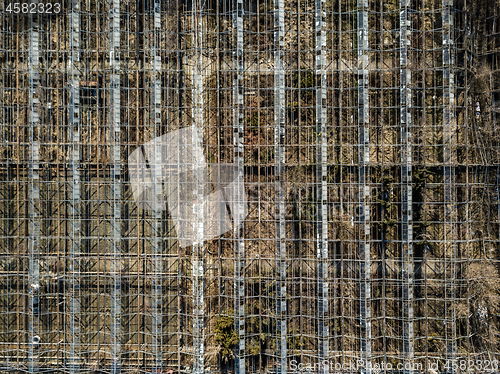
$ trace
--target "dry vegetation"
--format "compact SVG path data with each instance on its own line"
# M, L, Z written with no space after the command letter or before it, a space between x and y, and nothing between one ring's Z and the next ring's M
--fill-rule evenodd
M474 47L466 37L457 38L457 61L468 61L469 55L478 52L471 66L455 65L456 87L453 156L455 165L453 245L445 240L443 164L443 120L442 35L436 31L439 17L434 2L426 2L426 8L411 15L416 32L411 42L413 103L412 168L414 279L415 354L444 356L449 330L441 321L452 312L459 337L457 351L471 355L499 351L499 321L500 281L498 265L500 136L498 129L500 69L496 62L498 52L485 56L491 37ZM286 200L288 343L290 355L308 361L317 347L317 195L316 77L314 54L314 3L300 0L295 4L286 1L286 114L286 170L283 184ZM277 335L276 235L274 115L273 20L270 3L259 5L259 12L245 20L245 28L254 32L245 36L246 61L244 111L244 151L249 214L244 229L246 264L244 271L246 304L245 331L249 365L255 368L273 365ZM370 46L374 63L370 68L370 149L372 296L373 352L402 357L402 306L401 243L402 201L399 92L400 79L397 31L399 10L397 1L372 3L374 11L384 11L384 18L370 17ZM359 351L359 257L358 112L357 39L354 1L341 1L344 13L327 15L328 71L326 75L328 138L328 217L330 304L329 328L332 352ZM110 129L106 121L109 111L107 35L108 11L94 3L82 19L81 94L82 226L82 265L89 294L82 296L82 330L89 332L81 342L88 348L87 361L106 360L107 353L99 355L95 346L109 343L101 325L110 311L109 260L99 257L109 252L110 222ZM61 50L42 57L40 112L43 124L36 135L40 141L43 215L40 268L46 313L42 318L48 342L56 345L68 322L67 296L58 280L71 274L68 256L70 218L68 214L70 144L68 122L69 110L67 64L62 50L67 49L67 21L62 17L45 30L42 48ZM0 295L2 311L17 311L0 320L1 342L25 348L28 326L22 314L28 307L28 290L24 280L28 267L28 224L29 98L27 33L19 33L6 48L0 64L5 67L0 84L0 158L2 173L0 268L1 279L9 281ZM162 127L151 126L149 58L152 39L140 31L149 29L152 17L137 12L132 4L123 6L130 16L123 20L121 94L122 106L121 160L125 166L129 152L154 137L191 124L193 53L189 11L162 5L162 88ZM124 165L123 253L123 344L131 364L146 362L149 341L151 273L150 253L151 213L138 210L132 199ZM204 139L209 162L233 162L233 86L234 80L232 20L212 13L206 16L204 117L206 121ZM222 238L207 243L206 305L207 361L212 366L233 364L233 349L238 340L234 327L234 234L226 233ZM165 212L163 230L166 275L164 279L165 344L170 361L192 361L192 269L190 249L180 250L175 242L175 233ZM490 31L488 22L474 24L477 40ZM475 14L485 19L493 10L486 7ZM46 350L48 364L56 349ZM20 24L10 30L21 31L26 25ZM462 18L456 20L459 29L466 22Z

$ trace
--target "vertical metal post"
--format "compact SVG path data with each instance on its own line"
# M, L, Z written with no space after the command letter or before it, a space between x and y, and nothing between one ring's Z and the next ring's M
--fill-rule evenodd
M182 364L183 350L186 344L187 340L186 326L187 322L187 307L185 303L186 295L186 285L185 276L187 271L185 266L187 261L186 257L178 250L178 269L177 280L178 288L177 292L178 308L177 312L178 324L178 339L177 370L180 372ZM178 76L177 82L177 97L174 101L177 105L178 112L175 123L180 127L180 123L185 117L184 100L184 96L186 92L185 79L185 70L184 62L185 52L182 48L183 33L181 32L182 26L181 8L178 2L173 4L176 4L175 9L176 36L175 41L176 56L175 71ZM170 0L168 3L171 4Z
M70 3L69 23L70 33L69 47L70 45L69 61L70 93L69 97L70 103L69 111L71 142L71 153L70 176L71 180L70 207L70 246L69 250L70 260L70 271L69 288L70 292L69 317L70 359L70 373L78 373L80 341L80 275L81 225L80 163L81 154L80 139L80 74L79 70L80 52L80 2L73 0Z
M112 0L110 10L109 18L110 34L110 67L111 71L110 82L110 110L111 158L112 164L111 174L112 182L111 186L112 190L111 199L113 209L111 219L111 228L112 232L111 243L113 288L112 287L111 306L112 319L111 334L111 343L112 373L117 373L121 371L121 168L120 145L120 112L121 108L120 93L121 89L120 76L120 0Z
M238 169L238 176L243 179L244 169L244 151L243 147L244 133L244 90L243 73L244 69L243 40L243 0L236 0L236 10L233 18L234 26L236 30L236 54L233 61L236 74L233 91L234 113L233 133L234 139L234 162ZM245 243L240 231L240 227L235 226L234 230L235 244L235 278L234 283L235 303L234 307L235 317L235 329L237 332L239 341L235 351L235 374L245 374L245 289L243 272L245 268ZM235 197L237 205L240 209L243 196L240 196L240 187ZM237 216L242 216L241 212L236 212Z
M161 232L162 214L162 208L155 204L151 204L155 207L152 212L152 233L151 242L152 264L153 273L152 276L152 296L151 300L152 320L151 333L152 331L152 348L153 358L152 373L160 373L162 369L162 274L162 236ZM150 121L152 138L160 137L161 117L161 57L160 53L161 43L161 13L160 0L153 0L153 38L151 48L151 58L150 62L151 76L151 116ZM162 145L155 141L154 156L154 164L152 168L152 177L154 181L160 181L152 183L153 189L152 196L162 195L162 191L156 191L156 188L161 188L162 172Z
M204 343L205 339L204 312L205 265L204 252L204 219L205 215L204 198L204 184L199 181L204 181L203 168L195 168L196 181L194 194L198 197L193 207L195 214L196 233L193 248L193 329L194 361L193 374L204 374ZM193 25L192 29L194 32L194 68L192 69L193 75L193 107L192 107L195 130L193 132L193 146L199 141L199 135L203 133L203 114L204 110L203 87L203 59L202 50L203 42L202 9L203 0L193 0ZM195 162L203 163L204 157L201 153L202 147L195 147L197 150L195 156Z
M327 97L326 88L326 72L325 68L326 58L326 37L324 15L325 0L315 0L316 54L315 64L316 68L316 127L317 139L316 198L318 212L317 219L318 295L318 312L319 370L320 374L329 372L329 366L322 364L329 359L329 336L328 313L328 292L329 288L328 279L328 227L327 204L328 197L327 186L327 115L325 105Z
M28 63L29 85L29 106L28 111L29 119L29 189L28 193L29 233L28 249L29 253L29 307L29 372L34 373L39 371L40 333L40 274L39 270L40 250L40 178L39 173L40 141L40 97L39 54L40 41L38 17L30 14L29 54Z
M359 246L360 268L360 347L361 359L367 363L371 363L371 285L370 281L371 275L370 239L370 154L369 113L370 109L369 96L369 67L368 30L368 0L358 0L357 19L358 43L358 135L359 191ZM362 373L370 373L372 369L368 366L362 369Z
M405 367L405 373L413 373L414 355L413 294L414 266L413 250L412 197L412 147L411 140L412 118L412 79L409 55L409 48L411 44L411 22L409 18L409 12L410 0L400 0L400 123L401 145L401 182L402 246L402 275L403 287L402 291L403 315L403 352Z
M274 131L275 165L274 169L275 179L275 204L276 224L275 228L276 246L276 258L278 274L277 290L277 338L278 374L287 373L287 333L286 316L287 312L286 303L286 265L285 202L285 192L283 186L283 181L285 158L285 150L284 146L285 134L285 107L284 50L284 0L274 0L274 41L275 45L274 56Z
M457 347L455 302L456 250L456 233L455 224L457 217L455 178L456 150L455 96L454 75L454 19L453 0L442 0L443 53L443 137L444 199L444 250L445 266L444 271L445 277L444 281L445 287L445 321L446 359L450 362L456 357ZM452 372L455 372L453 365L450 365Z

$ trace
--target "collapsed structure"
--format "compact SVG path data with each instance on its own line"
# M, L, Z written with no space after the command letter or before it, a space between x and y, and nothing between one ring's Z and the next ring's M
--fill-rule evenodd
M2 371L135 372L202 372L232 370L240 374L275 370L281 374L295 370L296 364L367 362L405 365L406 372L422 372L437 362L440 370L457 371L451 360L494 361L498 352L498 308L500 285L498 274L499 217L498 46L499 5L447 0L288 0L180 1L140 0L134 1L63 1L60 14L16 14L5 7L1 13L0 62L0 360ZM135 201L129 177L129 155L150 141L188 126L197 126L207 163L233 164L245 185L245 197L234 195L236 202L246 201L245 221L217 238L194 240L184 246L167 209L146 209ZM194 216L203 217L205 187L193 185L193 195ZM147 161L153 176L162 156L158 151ZM204 219L198 219L196 233L203 233ZM360 372L372 372L368 364Z

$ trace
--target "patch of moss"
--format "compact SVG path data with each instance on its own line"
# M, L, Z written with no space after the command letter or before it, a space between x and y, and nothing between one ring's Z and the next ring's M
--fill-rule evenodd
M313 94L313 90L308 88L312 88L316 86L316 77L312 69L305 68L301 68L299 71L294 73L292 77L293 85L294 88L301 88L301 95L306 98L312 98Z
M234 348L238 342L238 338L236 333L234 329L234 318L227 316L219 316L215 324L215 341L218 343L222 357L225 361L230 358L233 354Z
M259 127L259 113L255 111L248 117L245 119L247 129L251 131L258 131Z

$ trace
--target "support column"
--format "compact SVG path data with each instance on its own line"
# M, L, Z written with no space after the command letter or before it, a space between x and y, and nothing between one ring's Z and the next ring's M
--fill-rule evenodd
M368 0L358 0L357 8L358 20L358 132L359 194L359 248L360 270L360 349L361 359L367 363L371 362L371 289L371 268L370 245L371 230L370 217L370 149L369 116L370 107L369 96L369 63L370 65L368 38ZM371 368L368 366L362 369L362 374L371 373Z
M79 371L80 357L80 275L81 233L81 195L80 166L81 159L80 130L81 125L80 108L80 36L80 2L74 0L70 2L69 25L69 45L70 49L68 66L70 83L69 88L69 113L71 145L70 176L70 234L69 263L70 267L69 282L70 301L69 306L70 373L75 373Z
M110 60L111 77L110 78L110 122L111 156L112 167L111 172L111 200L113 209L111 219L111 244L112 266L111 272L113 280L113 284L111 296L111 312L112 316L111 335L111 345L112 373L115 374L121 372L121 255L121 168L120 145L120 111L121 107L120 94L121 87L120 80L120 0L112 0L110 8L109 20Z
M445 264L444 270L445 300L445 320L446 358L450 363L457 355L457 339L455 302L456 280L456 256L457 252L456 243L457 238L456 233L457 212L455 179L456 151L456 133L455 102L454 69L455 60L454 47L454 0L442 0L443 51L443 146L444 190L444 236L443 240ZM449 365L451 372L455 372L453 365Z
M414 359L414 326L413 322L414 316L413 305L414 291L413 293L414 279L413 238L412 207L412 128L412 79L409 53L412 31L409 16L410 0L400 0L400 122L401 144L401 179L402 249L402 279L403 283L402 298L403 308L402 312L403 326L403 352L405 367L405 373L413 373Z
M193 205L195 216L196 231L192 257L193 267L193 337L194 355L193 374L204 374L204 356L205 352L204 347L205 337L204 314L205 266L204 249L204 229L205 205L204 207L205 188L204 183L205 179L203 167L195 170L195 176L196 180L194 193L198 199ZM203 90L203 57L202 53L203 43L203 20L202 16L203 6L203 0L193 0L193 23L192 27L194 40L194 64L192 82L193 80L193 90L192 94L193 100L192 115L194 122L195 130L191 133L193 134L192 145L198 144L200 138L203 134L203 129L204 125L203 120L204 105ZM204 164L204 157L202 153L202 147L195 147L196 151L195 158L195 163Z
M285 99L284 46L284 0L274 0L274 71L274 134L275 164L274 168L275 180L275 215L276 223L275 228L276 246L275 250L276 256L276 268L278 272L276 307L277 321L276 320L277 338L277 348L278 374L287 373L287 331L286 316L287 312L286 307L286 268L285 199L285 193L283 184L285 157L285 150L284 146L285 136Z
M40 42L38 16L30 14L28 73L29 77L29 106L28 110L29 130L29 178L28 203L29 225L28 229L29 275L28 279L29 289L29 312L28 316L29 338L29 373L35 373L39 371L39 357L41 348L40 327L40 268L40 229L41 225L40 216L40 178L39 174L40 142L40 87L39 64L40 54L39 50Z
M243 39L243 0L236 0L236 10L233 18L234 26L236 30L236 54L233 63L236 74L236 78L234 82L233 98L234 112L233 135L234 139L234 163L238 171L238 177L243 180L244 176L244 147L243 143L244 139L244 87L243 74L244 70ZM239 226L235 223L234 231L235 271L234 291L235 299L234 303L235 321L235 331L237 332L239 341L235 353L235 374L245 374L245 282L243 273L245 268L245 243ZM241 209L243 196L240 195L241 189L238 187L235 198L238 209ZM234 216L243 217L241 211Z
M318 309L318 342L319 374L329 373L329 367L322 364L328 362L329 356L328 292L329 288L328 279L328 225L327 204L328 200L327 183L327 115L325 105L327 98L326 85L326 37L324 15L325 0L316 0L315 5L316 45L316 57L315 61L316 69L316 131L317 135L316 198L316 203L318 208L317 221L317 237Z
M151 304L152 322L151 330L152 336L152 346L153 362L151 372L155 374L162 372L162 281L162 235L161 231L162 217L162 207L157 204L151 204L154 206L152 212L151 240L152 270ZM152 42L150 63L151 75L150 79L151 85L151 112L150 123L152 138L155 139L161 135L161 56L160 52L161 46L161 13L160 0L153 0L153 38ZM152 178L155 182L152 185L152 196L158 196L164 193L161 191L156 191L157 187L161 189L162 183L162 145L154 141L154 164L152 168Z

